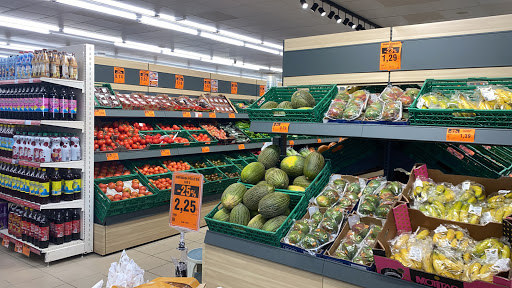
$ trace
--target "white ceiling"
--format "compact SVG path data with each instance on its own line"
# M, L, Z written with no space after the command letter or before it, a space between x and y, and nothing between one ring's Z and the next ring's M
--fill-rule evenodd
M186 16L188 20L210 25L225 30L261 39L268 42L280 44L284 39L307 36L348 31L352 30L312 11L300 9L299 0L129 0L123 2L179 17ZM0 13L4 16L12 16L115 36L120 36L127 40L151 44L169 48L177 48L193 52L231 58L254 64L277 67L281 67L282 57L244 47L240 47L222 43L201 37L145 25L118 17L82 9L45 0L0 0ZM440 1L422 0L334 0L339 4L384 27L505 14L512 13L512 0L446 0ZM114 47L111 43L94 42L62 35L46 35L8 28L0 27L0 38L9 39L14 42L35 43L55 43L59 46L89 42L96 44L96 50L111 55L157 61L200 68L225 71L238 74L261 76L258 72L249 70L154 54ZM307 0L311 6L313 0Z

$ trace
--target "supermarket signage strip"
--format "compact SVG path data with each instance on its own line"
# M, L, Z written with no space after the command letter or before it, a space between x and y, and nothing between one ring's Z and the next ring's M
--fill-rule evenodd
M22 79L6 80L2 80L0 81L0 85L24 84L35 83L39 83L43 82L56 84L68 87L75 88L79 89L83 91L84 87L84 83L83 81L75 80L64 79L52 78L47 78L43 77L41 78L34 78Z
M21 246L25 245L29 247L31 252L33 252L39 255L42 253L47 253L63 249L71 248L72 249L78 249L82 250L84 245L84 240L75 240L62 244L56 245L51 243L48 248L41 249L28 242L19 239L9 234L7 229L2 229L4 230L0 230L0 234L3 239L9 239L10 242ZM84 252L80 253L81 254Z
M60 209L77 208L82 209L84 205L84 201L82 199L78 200L68 201L62 201L58 203L51 203L42 205L40 204L28 201L15 197L2 193L0 193L0 199L6 200L6 201L20 205L37 210Z
M327 136L352 137L397 140L421 141L436 142L460 142L480 144L508 146L512 146L512 129L478 128L443 127L431 126L397 125L366 124L316 123L301 123L297 122L291 123L279 122L251 121L250 131L262 133L272 133L293 134Z
M35 126L46 125L53 126L70 128L75 129L79 129L83 130L84 128L84 122L82 121L73 121L51 120L30 120L8 119L0 119L0 124L7 124L20 125Z
M0 162L2 162L10 164L15 164L23 166L39 168L41 167L45 167L52 168L52 167L59 168L73 168L77 169L83 167L83 161L58 162L54 162L44 163L28 161L9 158L7 157L0 157Z
M184 111L165 111L143 110L133 110L111 109L95 109L94 116L101 117L145 117L168 118L207 118L230 119L249 119L248 114L246 113L226 113L206 112Z

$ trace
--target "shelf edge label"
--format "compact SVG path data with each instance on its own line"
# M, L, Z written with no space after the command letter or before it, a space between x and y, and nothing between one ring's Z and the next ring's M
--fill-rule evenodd
M118 153L107 153L106 156L107 161L110 161L119 160L119 156Z
M155 112L152 110L146 110L144 111L145 117L155 117Z
M105 109L95 109L94 112L94 116L106 116L106 112Z
M447 128L446 137L446 141L453 142L468 142L473 143L475 139L475 133L476 133L475 129L471 129L451 128Z
M161 157L162 156L171 156L171 152L170 149L162 149L164 150L160 150Z
M280 122L274 122L272 125L272 132L275 133L288 133L289 129L290 123Z
M206 146L207 147L201 147L202 154L203 153L209 153L210 151L210 147Z

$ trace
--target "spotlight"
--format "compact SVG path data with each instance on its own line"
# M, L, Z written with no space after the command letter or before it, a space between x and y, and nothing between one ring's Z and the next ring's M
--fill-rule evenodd
M307 4L306 0L300 0L301 5L303 9L307 9L308 7L308 2Z
M363 28L361 24L358 24L355 29L358 31L362 29Z
M310 9L314 12L316 11L316 10L319 6L319 4L318 3L314 3Z
M349 18L345 18L342 23L345 25L347 25L350 20Z
M352 28L352 27L355 28L355 24L351 21L349 21L347 25Z
M341 17L339 15L335 15L334 18L338 24L342 22Z
M327 17L330 19L332 19L334 16L335 12L334 11L330 11L330 12Z
M359 30L363 31L361 30L366 30L364 27Z
M322 17L326 15L326 11L322 8L324 7L320 7L318 10L318 11Z

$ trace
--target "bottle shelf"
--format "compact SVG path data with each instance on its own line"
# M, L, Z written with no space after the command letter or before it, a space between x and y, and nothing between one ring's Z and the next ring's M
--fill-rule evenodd
M4 230L0 230L0 235L4 239L8 239L13 244L20 243L29 247L31 252L39 255L45 253L47 258L53 258L59 255L48 255L51 253L59 254L62 253L71 253L74 255L82 254L85 253L85 244L83 240L74 240L63 244L57 245L50 243L48 247L43 249L36 246L30 242L24 241L9 234L7 229L2 229ZM61 258L51 259L47 262L56 260Z
M84 122L82 121L72 121L50 120L33 120L11 119L2 119L4 118L0 119L0 124L13 124L18 125L37 126L44 125L60 127L76 129L84 130Z
M0 157L0 162L2 162L12 164L16 164L29 167L42 168L62 168L83 169L84 167L84 161L82 160L78 161L62 162L52 162L44 163L36 162L21 160L14 159L6 157Z
M83 90L84 88L84 81L64 79L50 78L42 77L40 78L17 79L11 80L0 80L0 85L24 84L35 83L50 83L59 85L78 89Z
M2 193L0 193L0 199L6 200L6 201L20 205L37 210L61 209L70 209L75 208L84 209L84 202L82 199L70 201L62 201L58 203L39 204Z

